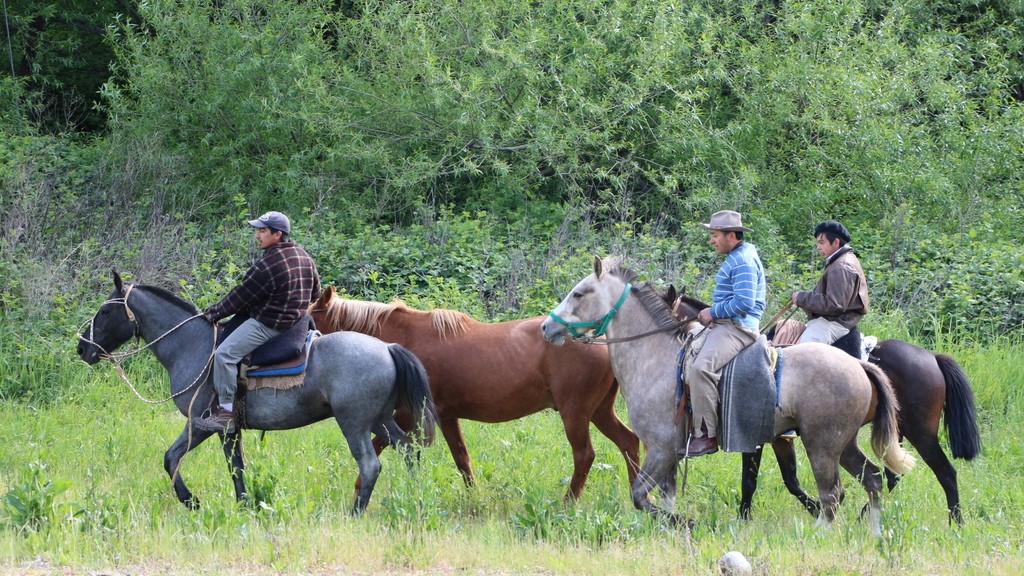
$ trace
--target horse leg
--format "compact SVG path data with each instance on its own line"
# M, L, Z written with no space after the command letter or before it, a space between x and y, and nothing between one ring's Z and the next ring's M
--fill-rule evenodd
M797 473L797 467L795 445L794 441L776 438L772 443L772 447L777 459L784 484L790 494L797 498L809 513L813 516L819 516L820 508L818 501L808 495L801 487Z
M858 479L867 492L869 499L866 509L868 513L871 526L872 534L877 537L881 535L880 514L880 494L882 490L882 482L879 467L866 458L854 438L844 449L840 458L840 462L843 468ZM865 512L863 508L861 514L862 518Z
M749 520L753 496L757 488L757 482L763 450L763 446L757 446L754 452L746 453L742 454L741 463L741 500L740 504L739 517L744 520ZM783 468L781 457L780 459L780 468Z
M835 518L842 490L841 480L839 474L839 455L828 446L819 444L815 439L804 434L804 443L819 493L820 509L816 527L830 527Z
M419 459L419 453L417 449L409 440L408 434L397 424L394 419L389 419L381 423L374 429L374 445L375 453L379 456L381 449L378 449L378 442L391 447L402 454L410 473Z
M381 469L381 463L372 443L369 430L365 430L362 426L350 425L346 426L340 417L335 416L346 439L351 453L357 464L359 475L358 490L352 508L352 514L358 516L364 511L370 499Z
M242 446L242 437L241 430L237 430L231 434L217 432L221 439L226 460L227 460L231 477L234 485L237 502L244 502L247 497L247 493L244 482L244 470L245 466L243 457Z
M389 431L386 426L375 428L372 441L375 453L379 456L387 446L391 446L397 449L393 441L394 435L394 431ZM411 413L404 407L400 407L394 411L394 420L405 435L405 430L411 430L413 423ZM356 496L360 492L361 485L359 478L357 478L354 488ZM407 464L411 467L409 454L405 454Z
M580 416L578 410L571 410L567 408L559 411L562 420L565 433L573 454L573 473L568 490L564 497L566 501L577 500L581 495L595 457L595 452L589 435L589 420L585 417Z
M660 490L662 506L667 510L674 510L676 494L678 485L677 480L677 466L670 466L666 474L658 484Z
M470 458L459 421L456 417L451 419L441 419L440 426L443 435L448 445L456 466L467 485L474 485L474 475L471 467Z
M646 459L631 487L631 495L635 509L646 512L659 521L664 521L673 526L685 525L690 526L683 518L672 511L655 505L650 498L650 492L657 486L666 479L669 473L669 469L674 467L679 460L673 453L671 459L666 455L659 456L648 452Z
M613 386L592 415L591 420L600 432L614 443L618 448L626 461L628 480L630 484L634 482L640 469L639 446L639 440L636 434L619 419L614 409L614 405L617 394L617 386Z
M950 524L961 526L963 521L958 489L957 472L941 447L935 436L926 439L914 438L908 438L921 457L931 469L945 492Z
M165 451L164 467L172 481L172 485L178 500L190 509L197 510L200 506L199 501L192 493L179 474L181 461L188 452L214 434L214 432L202 430L196 427L190 427L188 423L172 445Z

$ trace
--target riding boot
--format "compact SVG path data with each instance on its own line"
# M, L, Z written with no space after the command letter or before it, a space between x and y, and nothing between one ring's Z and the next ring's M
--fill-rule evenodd
M236 428L234 411L230 411L217 404L200 417L195 419L194 423L198 428L209 431L233 433Z
M694 430L690 436L686 445L678 451L676 455L688 458L710 454L717 452L719 448L717 438L708 436L706 423L702 422L700 430ZM697 437L699 433L702 437Z

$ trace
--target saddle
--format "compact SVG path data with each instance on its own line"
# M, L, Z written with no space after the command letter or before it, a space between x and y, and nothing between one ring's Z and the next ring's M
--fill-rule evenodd
M238 381L240 389L272 388L282 390L301 384L313 340L320 335L311 316L304 315L294 326L263 344L243 359L239 367L239 377ZM237 315L229 321L221 324L221 335L218 339L218 344L247 319L244 315Z

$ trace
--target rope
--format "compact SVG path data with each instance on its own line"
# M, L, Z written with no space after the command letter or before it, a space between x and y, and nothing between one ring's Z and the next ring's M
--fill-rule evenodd
M676 324L667 326L637 335L626 337L610 339L606 338L597 339L584 335L574 340L586 344L593 344L606 345L616 343L628 342L638 340L653 335L679 329L686 323L678 322Z
M95 346L101 351L100 358L108 360L112 363L122 379L137 398L145 403L153 405L161 404L173 400L189 391L202 381L211 367L216 348L218 325L214 324L213 346L205 364L198 375L187 387L161 400L152 400L145 398L131 382L121 364L129 357L139 353L151 347L161 340L193 319L205 317L200 313L187 318L153 340L140 347L120 353L112 353L107 351L99 344L92 340L94 317L88 321L90 338L86 338L79 333L79 339ZM134 313L128 308L127 299L134 285L128 285L124 297L107 300L102 304L121 304L125 307L129 322L133 324L134 334L138 338L138 328Z
M796 312L797 308L793 307L793 301L790 300L778 311L760 331L760 334L764 334L774 326L785 312L791 308L794 308L782 320L787 320Z
M205 376L211 368L217 345L218 323L212 323L213 329L212 349L203 367L195 379L183 389L161 400L150 400L144 397L130 381L121 364L129 357L148 349L164 338L190 321L205 316L199 313L187 318L143 346L121 353L112 353L107 351L93 339L95 316L87 322L89 326L89 338L85 338L79 331L79 339L95 346L101 351L100 358L109 360L125 383L138 399L148 404L155 405L170 401L186 393L194 388L187 410L187 441L185 450L172 473L172 487L174 481L180 479L180 469L193 444L194 416L194 404L201 388L199 384L205 381ZM129 322L133 327L134 336L139 337L137 321L135 315L128 305L127 299L135 285L127 285L123 297L107 300L101 306L110 303L123 305Z

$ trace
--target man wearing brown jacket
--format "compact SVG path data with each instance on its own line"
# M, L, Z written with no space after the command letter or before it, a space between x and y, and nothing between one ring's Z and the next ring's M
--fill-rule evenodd
M850 234L840 222L830 220L820 223L814 230L817 249L825 260L822 276L814 290L793 292L792 302L807 313L809 320L799 342L819 342L831 344L851 331L869 310L867 281L859 261L850 245Z

